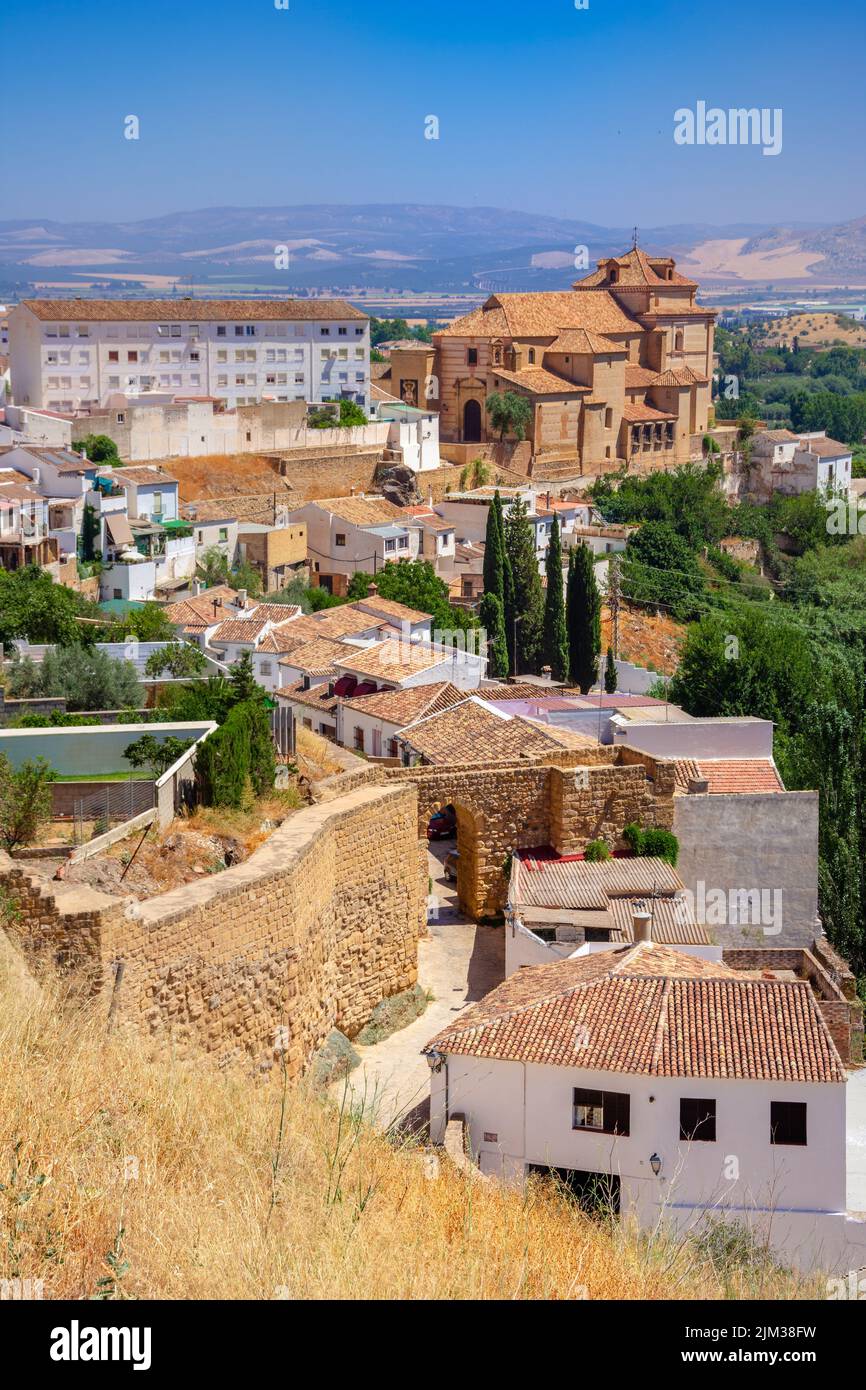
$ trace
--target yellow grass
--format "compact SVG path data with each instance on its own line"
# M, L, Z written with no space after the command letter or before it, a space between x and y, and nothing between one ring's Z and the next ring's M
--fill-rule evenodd
M327 740L299 724L296 727L296 762L300 771L317 780L343 771L343 766L333 755L332 746Z
M262 1081L159 1055L140 1038L106 1033L105 1013L61 1000L52 985L29 989L8 963L0 931L0 1208L0 1278L43 1279L45 1298L120 1297L255 1299L427 1299L597 1298L678 1299L762 1296L788 1298L814 1294L815 1288L768 1268L755 1276L717 1271L686 1242L677 1245L594 1224L556 1195L536 1188L525 1198L483 1181L469 1182L443 1160L437 1164L418 1147L394 1145L362 1121L351 1120L301 1088L286 1093L281 1141L281 1078Z

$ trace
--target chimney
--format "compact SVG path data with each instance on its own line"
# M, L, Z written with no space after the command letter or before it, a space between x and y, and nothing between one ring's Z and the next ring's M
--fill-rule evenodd
M634 903L632 914L633 937L635 944L643 942L651 942L651 916L643 902Z
M242 610L246 608L247 604L247 590L244 588L240 588L237 593L237 606Z
M370 583L368 590L368 596L373 596L377 595L379 591L377 585L374 581Z

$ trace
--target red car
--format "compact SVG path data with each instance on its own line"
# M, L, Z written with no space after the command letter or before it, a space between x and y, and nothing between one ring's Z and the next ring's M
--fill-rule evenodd
M453 805L449 805L434 813L428 824L426 837L430 840L441 840L455 838L457 826L456 812Z

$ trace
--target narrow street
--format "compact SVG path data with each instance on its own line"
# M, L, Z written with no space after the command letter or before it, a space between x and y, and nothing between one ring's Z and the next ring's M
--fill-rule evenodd
M432 891L428 936L419 942L419 983L434 996L422 1016L376 1045L356 1048L362 1061L349 1077L350 1098L353 1104L362 1104L383 1128L396 1123L414 1128L428 1121L429 1069L421 1050L425 1043L471 1003L482 997L503 979L504 967L504 940L502 927L479 926L461 913L457 905L456 886L445 878L442 865L447 852L454 848L454 841L442 841L429 844L428 853ZM343 1096L343 1081L331 1088L337 1101Z

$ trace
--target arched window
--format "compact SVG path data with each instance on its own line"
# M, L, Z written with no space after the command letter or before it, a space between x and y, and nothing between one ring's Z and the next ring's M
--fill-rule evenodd
M528 351L528 361L529 365L534 365L536 360L535 348L530 348Z
M675 338L674 350L680 353L683 349L684 343L684 335L682 329L676 331Z

